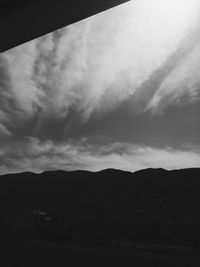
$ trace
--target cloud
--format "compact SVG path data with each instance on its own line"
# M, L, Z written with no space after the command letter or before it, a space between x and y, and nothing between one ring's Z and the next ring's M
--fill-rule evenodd
M199 75L200 63L200 46L198 43L193 49L193 50L188 53L175 67L166 77L163 81L159 88L154 95L149 104L149 108L153 108L155 112L157 110L162 110L170 104L183 104L192 102L200 99L200 79Z
M176 50L184 36L188 33L192 25L196 23L198 15L196 11L198 6L196 0L186 0L180 5L180 0L166 2L159 0L143 0L139 1L132 1L54 32L8 51L0 56L7 74L2 91L7 91L7 96L3 96L8 100L12 98L12 102L8 102L8 106L15 106L15 125L18 120L25 120L38 115L37 130L41 124L50 118L68 117L70 112L75 110L85 121L95 112L99 113L108 111L136 92L142 83L150 77L152 73L164 63L172 52ZM164 94L160 91L165 91L168 84L174 80L175 74L168 78L170 82L166 80L152 100L152 105L155 106L159 98ZM186 61L185 68L191 63ZM184 72L184 70L177 70L177 72Z
M141 169L150 167L156 168L177 169L181 168L198 167L200 166L200 148L187 148L180 150L176 150L172 148L168 147L161 149L151 147L135 145L128 143L110 143L103 145L91 144L85 139L80 140L78 143L70 142L71 143L56 144L51 141L41 141L36 138L29 138L22 144L16 144L10 147L2 148L0 152L1 155L0 166L1 173L28 171L39 172L47 170L57 170L57 169L70 171L80 169L96 171L108 168L113 168L131 171L135 171Z
M6 124L8 124L9 120L9 119L6 113L0 110L0 137L6 136L10 136L12 135L10 131L7 127Z
M199 166L199 151L189 148L183 150L167 147L162 148L126 143L127 136L139 136L142 128L143 132L139 141L144 137L143 144L150 136L146 129L155 135L149 143L159 143L157 136L161 136L159 140L170 140L170 131L166 131L159 119L154 129L151 123L151 111L160 111L172 104L187 104L199 100L199 77L198 73L200 61L199 30L200 5L198 0L141 0L139 1L130 1L124 4L19 46L0 55L0 137L1 141L0 154L0 173L30 170L38 172L49 169L63 169L67 170L80 169L97 170L110 167L128 170L136 170L148 167L156 167L175 168ZM122 120L127 115L121 116L120 123L115 129L122 129L122 136L126 136L121 143L102 141L95 143L95 135L93 129L100 121L103 116L122 104L128 113L127 118L134 125L123 130ZM114 125L107 115L108 121L102 119L102 129L110 122L109 130L104 137L112 136L116 139L117 135L110 129ZM81 133L76 141L69 138L80 129ZM84 129L90 140L81 139ZM110 114L112 119L119 113L120 109ZM138 107L126 109L125 103ZM172 119L173 123L165 126L176 124ZM178 128L174 127L173 132Z
M3 59L7 68L7 72L9 76L7 83L6 90L8 90L14 99L18 107L22 111L24 111L23 115L26 116L26 114L33 114L35 106L39 103L39 100L42 92L36 88L33 75L34 69L34 63L37 55L36 42L35 40L31 42L21 46L6 53L2 54Z
M11 136L11 133L10 132L4 125L0 124L0 134L1 138L3 136Z

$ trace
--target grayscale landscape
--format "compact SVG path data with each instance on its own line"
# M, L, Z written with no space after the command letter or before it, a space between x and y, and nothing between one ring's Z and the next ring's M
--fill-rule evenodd
M200 0L133 0L23 44L0 54L0 240L2 247L2 266L29 267L36 266L148 266L200 266L200 260L200 102Z

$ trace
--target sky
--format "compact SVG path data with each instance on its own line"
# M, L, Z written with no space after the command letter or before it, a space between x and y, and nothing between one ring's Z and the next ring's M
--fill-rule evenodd
M0 174L28 171L39 172L59 169L68 171L80 169L97 171L108 168L114 168L130 171L135 171L146 168L157 168L174 169L200 167L200 30L200 0L133 0L48 34L0 54Z

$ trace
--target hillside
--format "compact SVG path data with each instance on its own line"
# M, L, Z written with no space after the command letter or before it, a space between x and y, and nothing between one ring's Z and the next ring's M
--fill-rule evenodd
M0 177L0 199L1 225L12 233L46 239L64 240L68 242L99 242L107 245L113 243L119 244L123 241L144 242L158 242L198 247L200 236L199 224L200 220L200 169L188 169L169 171L162 169L146 169L134 173L111 169L98 172L77 171L69 172L60 171L46 172L40 174L26 173L4 175Z

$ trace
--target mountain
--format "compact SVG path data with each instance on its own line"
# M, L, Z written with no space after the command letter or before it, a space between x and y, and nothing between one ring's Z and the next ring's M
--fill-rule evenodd
M41 235L41 230L51 236L53 227L61 229L65 223L68 227L68 234L71 230L71 236L79 236L83 235L85 239L92 236L98 239L103 239L110 240L116 237L138 241L150 240L186 244L190 244L200 238L200 231L198 230L200 221L200 169L188 169L168 171L163 169L146 169L132 173L113 169L109 169L97 172L81 171L74 171L70 172L60 171L48 171L40 174L28 173L9 174L0 176L0 218L3 226L12 229L19 229L25 228L27 221L35 221L35 217L41 217L39 226ZM49 228L47 220L57 222ZM59 230L62 237L65 230ZM38 223L34 233L38 232Z
M101 201L106 202L111 201L115 202L120 200L119 205L126 207L132 205L139 206L142 199L146 203L149 197L153 200L153 196L158 195L164 200L173 198L176 202L180 199L185 202L188 201L195 205L194 198L199 198L200 176L200 169L188 169L168 171L163 169L145 169L134 173L111 169L104 170L99 172L79 171L66 172L64 171L56 171L44 172L40 174L26 173L11 174L0 176L0 198L1 202L6 202L15 204L19 204L25 207L41 205L48 205L48 203L55 205L58 203L64 206L69 204L73 199L73 205L82 206L95 206L95 200L101 205ZM122 195L126 197L121 200ZM68 199L68 203L63 203L67 201Z

